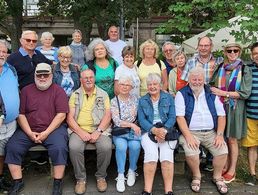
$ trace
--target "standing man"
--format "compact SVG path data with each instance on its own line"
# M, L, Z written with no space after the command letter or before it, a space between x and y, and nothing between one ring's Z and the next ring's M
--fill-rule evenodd
M248 159L250 175L246 184L249 185L253 186L257 184L256 170L255 166L256 166L257 159L258 135L258 41L251 46L251 58L253 62L250 66L252 70L252 89L251 94L247 100L246 102L247 114L247 136L242 140L242 144L243 146L248 148Z
M172 42L168 41L164 43L162 47L162 52L165 59L163 61L166 66L167 73L169 76L170 71L176 66L175 62L173 60L173 55L174 55L176 51L176 47L175 46Z
M85 164L84 149L87 143L91 143L96 146L97 160L97 171L95 175L97 182L97 188L99 192L104 192L107 188L107 183L105 179L107 175L107 168L110 162L112 151L112 141L110 135L110 123L111 119L110 102L108 94L104 91L95 85L95 75L92 69L83 69L80 76L81 87L73 93L69 101L69 112L67 118L67 122L70 128L73 132L70 137L69 142L69 148L70 158L74 168L75 177L77 181L75 188L75 194L84 194L86 191L86 181L87 183Z
M7 186L5 186L3 175L4 158L5 152L5 146L10 137L12 136L16 129L16 118L18 117L19 111L19 102L20 104L19 95L18 82L16 72L14 68L7 63L6 64L7 54L7 45L6 41L2 40L0 40L0 92L2 99L2 103L3 105L4 103L5 113L1 119L3 122L1 126L0 124L0 189L7 190Z
M35 50L37 44L38 38L38 36L35 31L26 30L25 32L24 30L20 39L21 46L17 52L13 53L8 57L7 62L13 66L14 66L17 72L18 76L19 88L21 89L29 84L34 83L34 74L37 63L38 64L43 62L51 65L53 62L47 58L37 50Z
M123 41L119 39L119 31L118 27L114 26L110 26L109 30L108 31L108 35L109 39L105 41L107 44L112 53L111 56L117 61L119 65L121 65L123 61L122 55L122 51L125 46L127 46L127 44Z
M53 171L54 181L52 195L62 195L62 180L67 162L68 148L67 144L68 140L68 135L66 125L62 124L68 112L68 99L63 89L56 84L52 84L53 75L51 66L45 63L41 63L37 65L35 72L35 83L29 85L23 88L21 92L21 100L20 113L18 119L19 127L15 132L6 145L6 154L5 163L7 163L12 177L14 181L13 185L8 194L11 195L17 195L23 189L24 185L21 168L22 158L31 147L40 144L47 148L50 157L54 167Z
M201 67L205 70L205 84L208 84L211 77L217 65L218 65L223 62L223 58L221 57L215 58L211 53L213 45L211 38L207 36L205 36L200 38L199 39L197 48L198 52L198 53L188 60L182 73L182 80L188 81L188 75L190 70L196 66Z

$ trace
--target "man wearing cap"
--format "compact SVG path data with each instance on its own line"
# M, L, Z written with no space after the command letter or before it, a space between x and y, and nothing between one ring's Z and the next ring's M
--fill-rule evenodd
M73 93L69 101L69 112L67 116L67 122L72 132L69 141L69 150L70 158L74 168L75 177L77 181L75 187L75 194L84 194L86 190L86 182L87 182L85 165L84 150L86 144L91 143L96 146L97 160L97 170L95 174L97 182L97 188L99 192L104 192L107 188L107 183L105 179L107 175L107 168L110 162L112 151L112 141L110 135L110 125L111 117L109 96L106 92L95 85L95 75L92 69L82 69L80 80L82 86Z
M34 76L35 78L35 83L28 85L21 90L21 96L20 113L18 118L18 122L20 126L8 142L6 148L6 156L5 163L7 163L14 182L13 186L9 192L10 195L16 195L23 189L24 185L21 168L22 158L31 147L40 144L47 148L49 155L54 166L54 176L53 195L58 195L62 194L62 189L61 185L67 159L68 150L67 145L68 137L66 127L62 122L63 122L68 112L68 102L67 97L63 89L59 86L52 83L52 78L53 76L51 66L45 63L41 63L37 65Z
M45 57L44 55L40 53L40 51L35 50L37 44L38 38L38 34L34 31L26 30L25 32L24 30L20 39L21 46L18 51L13 53L8 57L7 62L13 66L14 66L17 72L18 76L19 88L21 89L29 84L34 83L34 76L35 68L38 63L43 63L43 62L51 65L53 62Z
M2 102L2 113L0 113L0 119L2 122L0 125L0 182L0 189L8 190L7 189L8 186L3 177L4 158L5 152L5 148L6 144L15 131L17 127L16 123L16 119L19 113L19 106L20 102L19 97L19 93L17 75L14 67L6 63L7 53L7 42L3 40L0 40L0 94L1 98L0 102Z

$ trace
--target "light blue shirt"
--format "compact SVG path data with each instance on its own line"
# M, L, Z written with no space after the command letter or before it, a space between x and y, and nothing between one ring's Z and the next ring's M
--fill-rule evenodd
M2 72L0 74L0 90L5 107L6 112L6 116L3 123L5 124L9 123L13 121L18 117L19 111L20 102L19 97L18 81L16 76L14 75L13 70L10 69L9 64L5 63L3 66Z

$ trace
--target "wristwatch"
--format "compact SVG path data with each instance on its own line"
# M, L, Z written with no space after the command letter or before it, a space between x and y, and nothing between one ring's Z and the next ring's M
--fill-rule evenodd
M97 128L97 131L101 133L103 133L103 130L99 128Z
M227 94L226 92L226 97L229 98L230 97L228 92Z
M223 133L221 132L217 132L217 136L223 136Z

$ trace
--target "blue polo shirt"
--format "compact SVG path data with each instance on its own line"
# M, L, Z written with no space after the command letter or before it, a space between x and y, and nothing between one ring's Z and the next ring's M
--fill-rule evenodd
M10 69L10 65L6 63L3 65L3 69L1 73L0 74L0 90L5 107L6 113L6 117L4 120L4 124L10 123L11 122L17 118L19 113L19 104L20 106L19 93L17 77L14 74L13 70Z
M35 50L33 55L31 58L25 50L21 47L18 52L13 53L7 58L7 62L13 66L14 66L16 70L18 75L18 81L20 90L21 89L26 86L32 83L34 83L34 74L37 64L45 62L43 63L46 63L52 65L52 61L48 59L42 54L41 55L40 51Z

